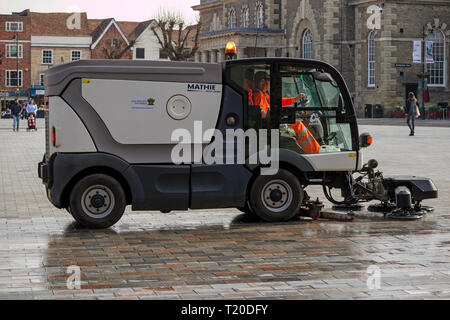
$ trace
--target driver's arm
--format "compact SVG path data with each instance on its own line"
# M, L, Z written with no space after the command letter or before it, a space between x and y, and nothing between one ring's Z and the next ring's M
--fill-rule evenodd
M289 105L293 105L296 101L301 100L305 100L307 98L305 94L301 93L296 97L284 98L282 98L282 107L289 106Z

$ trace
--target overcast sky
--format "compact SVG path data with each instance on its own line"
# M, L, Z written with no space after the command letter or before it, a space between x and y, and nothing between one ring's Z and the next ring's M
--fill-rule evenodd
M191 9L191 6L199 4L201 0L129 0L123 1L109 0L0 0L0 13L4 14L8 14L28 9L37 12L87 12L89 19L109 18L112 17L119 21L144 21L155 17L161 9L169 9L178 11L184 15L189 22L195 21L196 12Z

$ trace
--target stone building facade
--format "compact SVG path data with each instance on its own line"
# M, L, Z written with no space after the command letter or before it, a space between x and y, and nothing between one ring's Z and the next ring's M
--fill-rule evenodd
M219 62L224 60L224 47L228 41L234 40L238 48L238 58L262 56L309 58L327 61L340 71L346 80L360 115L363 111L365 104L381 104L385 106L385 115L390 116L396 105L404 105L406 92L415 91L421 100L421 91L418 86L422 72L422 64L413 62L413 43L424 38L434 41L434 53L437 63L427 64L426 72L430 75L429 84L430 104L434 105L440 102L450 102L450 54L450 0L371 0L200 0L200 4L192 8L199 11L203 28L200 39L200 50L196 57L196 61L209 62Z

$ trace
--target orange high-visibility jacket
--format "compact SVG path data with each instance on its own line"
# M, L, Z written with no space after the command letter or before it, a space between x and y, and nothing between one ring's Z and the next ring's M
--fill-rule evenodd
M320 152L320 146L319 144L311 133L301 121L297 120L295 123L290 126L295 132L296 136L296 140L297 144L305 153L310 154L316 154Z
M257 91L257 92L253 94L253 99L254 105L259 105L261 109L262 117L264 119L265 119L270 108L270 95L261 91ZM292 98L282 98L282 107L294 104L296 100L295 96Z
M296 122L290 126L294 131L296 135L296 141L298 145L305 153L310 154L315 154L320 152L320 146L314 137L311 133L301 121L297 120ZM270 109L270 94L259 91L253 95L254 104L259 105L261 109L262 117L265 118L267 114ZM294 98L282 98L282 107L294 104L296 100L295 96Z
M250 105L254 105L253 98L253 90L247 87L248 88L243 88L247 91L248 95L248 104Z

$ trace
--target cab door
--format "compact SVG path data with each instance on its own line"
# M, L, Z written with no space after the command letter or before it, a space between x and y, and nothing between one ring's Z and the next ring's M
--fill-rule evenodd
M243 125L243 130L253 129L257 130L262 129L268 129L270 126L270 117L268 113L262 113L260 104L264 99L260 99L267 94L270 102L270 89L263 93L262 82L256 83L261 77L270 78L273 71L272 64L268 62L264 62L260 59L255 60L245 61L233 61L227 63L226 76L226 83L243 96L243 101L242 105L244 118Z
M300 61L296 63L288 62L278 62L274 68L274 72L272 76L271 91L273 97L272 108L272 126L280 129L280 149L285 148L297 152L307 159L315 171L352 171L357 169L360 160L358 154L358 133L356 120L347 89L340 75L334 70L323 65L315 65Z

